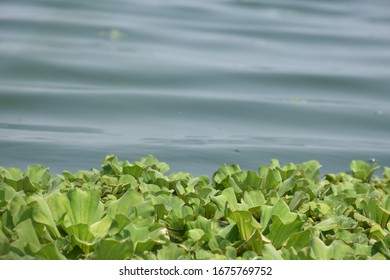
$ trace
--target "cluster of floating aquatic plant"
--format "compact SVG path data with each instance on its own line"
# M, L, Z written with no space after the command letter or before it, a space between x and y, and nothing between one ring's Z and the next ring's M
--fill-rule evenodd
M390 168L384 167L382 177L374 177L374 173L380 169L378 165L356 160L350 164L351 173L328 174L321 176L319 163L315 161L282 166L274 159L269 166L262 166L256 171L242 171L237 164L221 166L211 178L204 176L197 177L185 172L167 174L169 166L150 155L135 162L121 161L111 154L104 159L101 169L83 170L72 173L65 171L52 177L49 169L37 164L28 167L25 171L15 168L0 168L0 259L266 259L390 259Z

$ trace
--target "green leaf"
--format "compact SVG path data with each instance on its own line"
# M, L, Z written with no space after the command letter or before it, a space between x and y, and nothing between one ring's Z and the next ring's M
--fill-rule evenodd
M137 206L141 205L144 201L143 195L134 190L128 190L121 198L115 201L110 201L108 204L107 215L114 217L119 214L126 215L124 216L129 216L134 210Z
M17 192L11 199L9 202L7 207L11 216L12 221L12 225L15 226L21 222L27 219L31 219L31 210L27 205L26 201L25 200L25 196L23 192Z
M163 246L163 248L157 251L157 259L160 260L175 260L186 259L185 252L186 254L185 249L184 249L173 243L169 243L167 246Z
M214 173L212 177L213 178L213 182L216 189L225 189L228 184L230 176L236 173L241 171L241 170L238 164L233 164L229 166L225 164L219 168L219 170ZM226 181L225 182L225 183L222 182Z
M222 190L226 188L233 188L236 194L240 194L245 191L248 191L261 188L260 187L261 179L258 174L252 171L243 171L237 170L237 171L227 176L222 180L219 183L215 182L215 186L217 190L218 189Z
M265 205L261 207L261 218L260 222L261 226L264 230L263 232L267 233L268 231L268 227L270 224L271 218L273 215L277 215L285 223L289 223L295 221L298 214L291 212L288 206L283 200L280 199L279 198L273 206Z
M90 225L100 220L103 215L104 211L104 207L100 200L100 194L97 189L93 189L81 190L76 188L71 190L67 193L68 203L66 206L67 212L65 215L64 226L71 225L83 224Z
M94 245L95 241L97 240L95 236L91 233L88 225L86 224L74 224L64 229L69 236L71 241L71 246L73 247L77 246L86 254L90 253L91 250Z
M209 219L214 218L217 210L217 207L214 205L216 204L208 203L204 205L204 216Z
M125 175L121 175L118 182L119 185L127 185L131 186L133 185L137 185L137 181L134 177L134 176L127 174L123 174Z
M84 242L89 244L90 245L94 242L96 238L95 237L90 231L90 229L88 225L84 224L75 224L77 225L72 225L64 229L70 235L72 235L78 239L78 241L84 241Z
M108 233L111 227L114 219L109 216L106 216L99 221L95 223L90 225L89 229L92 234L96 237L105 237Z
M97 245L90 259L97 260L123 260L128 259L132 256L133 250L133 244L131 240L127 239L121 240L121 241L113 239L102 239Z
M9 241L7 237L0 228L0 256L5 255L9 253L11 249L11 246Z
M225 255L227 259L233 260L237 258L237 249L231 246L227 246L225 251Z
M24 175L29 178L30 182L34 185L35 188L40 189L46 189L48 188L48 184L51 178L50 170L48 168L44 168L42 165L38 164L34 164L27 167Z
M385 256L387 259L388 261L390 258L390 234L381 240L375 243L372 249L373 249L373 254L379 253Z
M325 231L334 230L336 231L346 229L353 229L357 227L357 224L355 220L348 217L342 216L335 216L333 217L329 217L325 218L322 222L319 223L314 226L315 228L320 230L321 231Z
M378 240L383 239L388 233L382 229L380 225L376 224L373 226L372 226L369 232L370 233L369 236Z
M38 223L42 224L46 226L52 238L56 239L61 237L61 236L57 228L57 226L51 211L46 201L42 196L34 195L32 197L31 195L29 206L31 207L32 211L32 217L35 222Z
M310 241L312 237L310 230L304 230L306 231L302 231L294 233L289 237L287 242L286 247L288 249L293 248L297 251L304 248L308 246L310 246Z
M156 215L156 219L159 220L164 219L167 214L169 213L165 206L166 205L160 204L155 204L154 206Z
M149 229L148 231L147 227L138 227L132 224L129 224L126 228L126 230L128 230L130 234L130 237L134 244L136 245L137 242L140 242L145 241L149 239Z
M228 208L234 211L238 209L239 207L235 193L233 189L232 188L228 188L223 190L221 194L219 196L215 196L210 198L212 202L214 202L217 207L218 211L222 212L220 213L224 213L226 212L226 208Z
M291 221L284 222L280 216L278 215L273 215L271 219L272 219L272 223L270 227L270 232L268 237L271 241L275 248L279 249L288 238L293 234L301 230L303 223L298 215L296 215L295 220Z
M187 224L187 226L189 230L194 229L201 229L204 233L208 233L211 234L213 230L214 226L214 221L213 221L201 216L198 216L195 221L189 221Z
M265 244L263 247L262 254L263 252L263 259L268 260L284 260L280 253L275 249L275 247L270 244Z
M261 183L261 189L266 191L267 192L268 192L273 189L274 189L282 182L282 178L280 172L277 170L268 168L265 173L263 179Z
M354 257L354 253L353 249L338 239L328 246L325 245L323 241L316 237L314 237L311 242L310 246L311 250L310 255L312 259L319 260L337 260L350 259Z
M140 178L145 168L137 164L130 164L130 163L126 161L123 165L123 173L126 174L133 176L136 179Z
M256 190L260 188L261 183L261 179L259 175L255 172L251 171L246 171L248 172L242 172L245 176L244 175L245 179L243 180L238 182L238 184L241 190L245 191L248 190Z
M390 220L390 211L387 210L378 205L377 201L373 199L369 198L366 198L362 203L363 209L366 216L371 219L378 223L383 229L385 229L387 224Z
M253 233L247 241L247 244L246 242L248 249L255 252L259 255L262 255L263 243L263 237L259 229L256 230L255 229Z
M259 190L250 190L252 191L247 192L249 191L244 192L243 199L243 200L250 208L254 208L259 207L266 204L266 201L263 193Z
M186 237L194 243L199 241L205 234L205 232L201 229L191 229L186 232Z
M147 227L138 227L136 226L131 223L127 226L126 226L125 230L129 232L130 238L133 243L134 247L134 253L143 253L144 251L148 251L152 249L156 244L156 241L150 238L150 233Z
M384 167L383 173L383 177L388 180L390 180L390 168L388 167Z
M65 256L62 254L61 253L55 245L54 243L49 243L51 244L44 245L36 254L39 259L50 260L66 260Z
M109 174L115 174L117 175L121 173L122 171L122 169L117 157L116 156L111 154L112 155L107 155L104 159L101 165L104 171Z
M235 223L227 226L218 232L217 235L220 236L225 239L231 241L229 242L234 242L238 240L240 237L240 233L238 227L236 223Z
M320 174L320 170L321 166L319 162L315 160L311 160L301 164L298 169L299 170L304 172L305 178L315 181L319 179Z
M24 176L21 170L16 168L9 168L5 170L4 178L4 182L18 191L23 191L27 193L32 192L34 192L38 189L31 182L29 178Z
M206 250L201 249L195 252L195 259L200 260L215 260L223 258L220 255L211 253L210 251L206 251Z
M354 177L358 179L360 179L366 182L368 181L375 172L377 170L381 167L376 163L372 165L361 160L353 160L350 165L350 168Z
M117 234L121 233L123 229L131 223L130 219L127 217L123 215L119 214L120 215L116 215L114 219L111 222L110 228L109 229L107 233L108 236L114 236ZM95 224L94 223L91 227L91 231L94 232L95 232L95 227L94 229ZM103 220L108 219L106 218L110 216L106 216ZM98 236L100 235L96 234L94 235Z
M311 240L310 245L311 250L310 254L312 258L312 259L319 260L330 260L332 256L332 254L331 249L326 246L323 241L322 241L317 237L315 237Z
M262 258L258 256L258 254L253 251L246 251L242 254L241 259L244 260L258 260Z
M16 168L9 168L5 170L5 175L4 173L5 178L3 179L8 179L13 181L16 182L22 179L23 179L24 176L22 171L20 169ZM6 180L5 182L7 183Z
M9 203L14 196L18 195L13 187L10 186L2 182L0 182L0 211L3 211Z
M242 240L248 240L252 235L256 229L260 229L261 228L259 224L254 219L250 211L236 211L234 212L230 212L227 217L229 219L233 222L236 223Z
M169 165L164 162L159 162L157 158L150 154L145 157L143 157L137 162L135 162L141 166L144 166L152 168L154 170L158 171L162 174L165 174L170 169Z
M69 200L66 194L67 193L62 193L59 191L55 191L48 195L45 199L50 209L50 212L55 222L58 223L61 218L70 210Z
M287 193L291 191L296 185L296 180L298 180L294 177L289 177L291 178L288 178L284 181L282 182L278 188L278 195L281 196L282 196Z
M295 192L293 197L290 202L289 205L290 210L293 211L297 209L305 202L310 201L310 195L307 193L303 191L298 191L296 192Z
M13 241L12 246L17 248L27 254L31 253L35 253L41 249L41 245L37 236L33 225L31 220L23 220L25 221L19 223L15 228L15 232L17 233L18 238L14 243Z

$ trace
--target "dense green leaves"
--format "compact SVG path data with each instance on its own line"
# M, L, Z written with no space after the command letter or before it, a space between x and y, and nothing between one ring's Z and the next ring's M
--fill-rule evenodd
M237 164L221 166L210 179L205 176L196 177L184 172L168 174L169 166L150 155L135 162L121 161L114 155L107 155L103 161L101 170L81 170L74 173L63 171L61 175L51 176L49 169L37 164L28 167L25 171L15 168L0 168L0 259L295 259L390 259L390 169L385 167L381 178L373 176L380 166L357 160L350 164L351 174L345 173L320 175L320 164L316 161L281 166L277 160L272 160L270 166L261 166L257 172L241 170Z
M351 170L354 177L361 180L366 181L370 180L371 176L375 173L374 172L380 168L379 164L376 163L372 164L372 165L366 162L359 160L354 160L350 165Z

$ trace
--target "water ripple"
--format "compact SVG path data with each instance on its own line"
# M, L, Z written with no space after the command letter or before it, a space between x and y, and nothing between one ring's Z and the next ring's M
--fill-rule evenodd
M286 162L316 159L335 169L345 167L351 159L376 157L382 164L390 165L390 97L388 91L390 87L390 17L388 13L390 2L383 0L298 1L270 0L168 0L114 0L110 1L44 0L19 1L3 0L0 4L0 164L20 166L34 162L42 162L59 169L96 166L106 152L134 157L152 153L169 162L173 167L198 173L213 170L222 162L238 162L249 169L276 157Z

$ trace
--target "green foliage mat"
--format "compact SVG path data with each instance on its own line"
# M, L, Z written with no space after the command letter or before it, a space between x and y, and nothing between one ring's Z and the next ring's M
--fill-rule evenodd
M169 166L150 155L133 163L119 161L116 156L110 155L104 159L101 170L93 169L89 171L81 170L73 174L64 170L61 175L51 176L49 169L37 164L30 166L23 172L16 168L0 168L0 259L229 259L390 259L390 168L383 167L383 177L372 177L380 166L357 160L350 163L351 172L320 176L320 164L316 161L281 166L277 160L272 160L269 167L261 166L257 172L241 170L237 163L229 166L224 165L213 174L212 181L206 176L195 177L188 173L167 174Z

